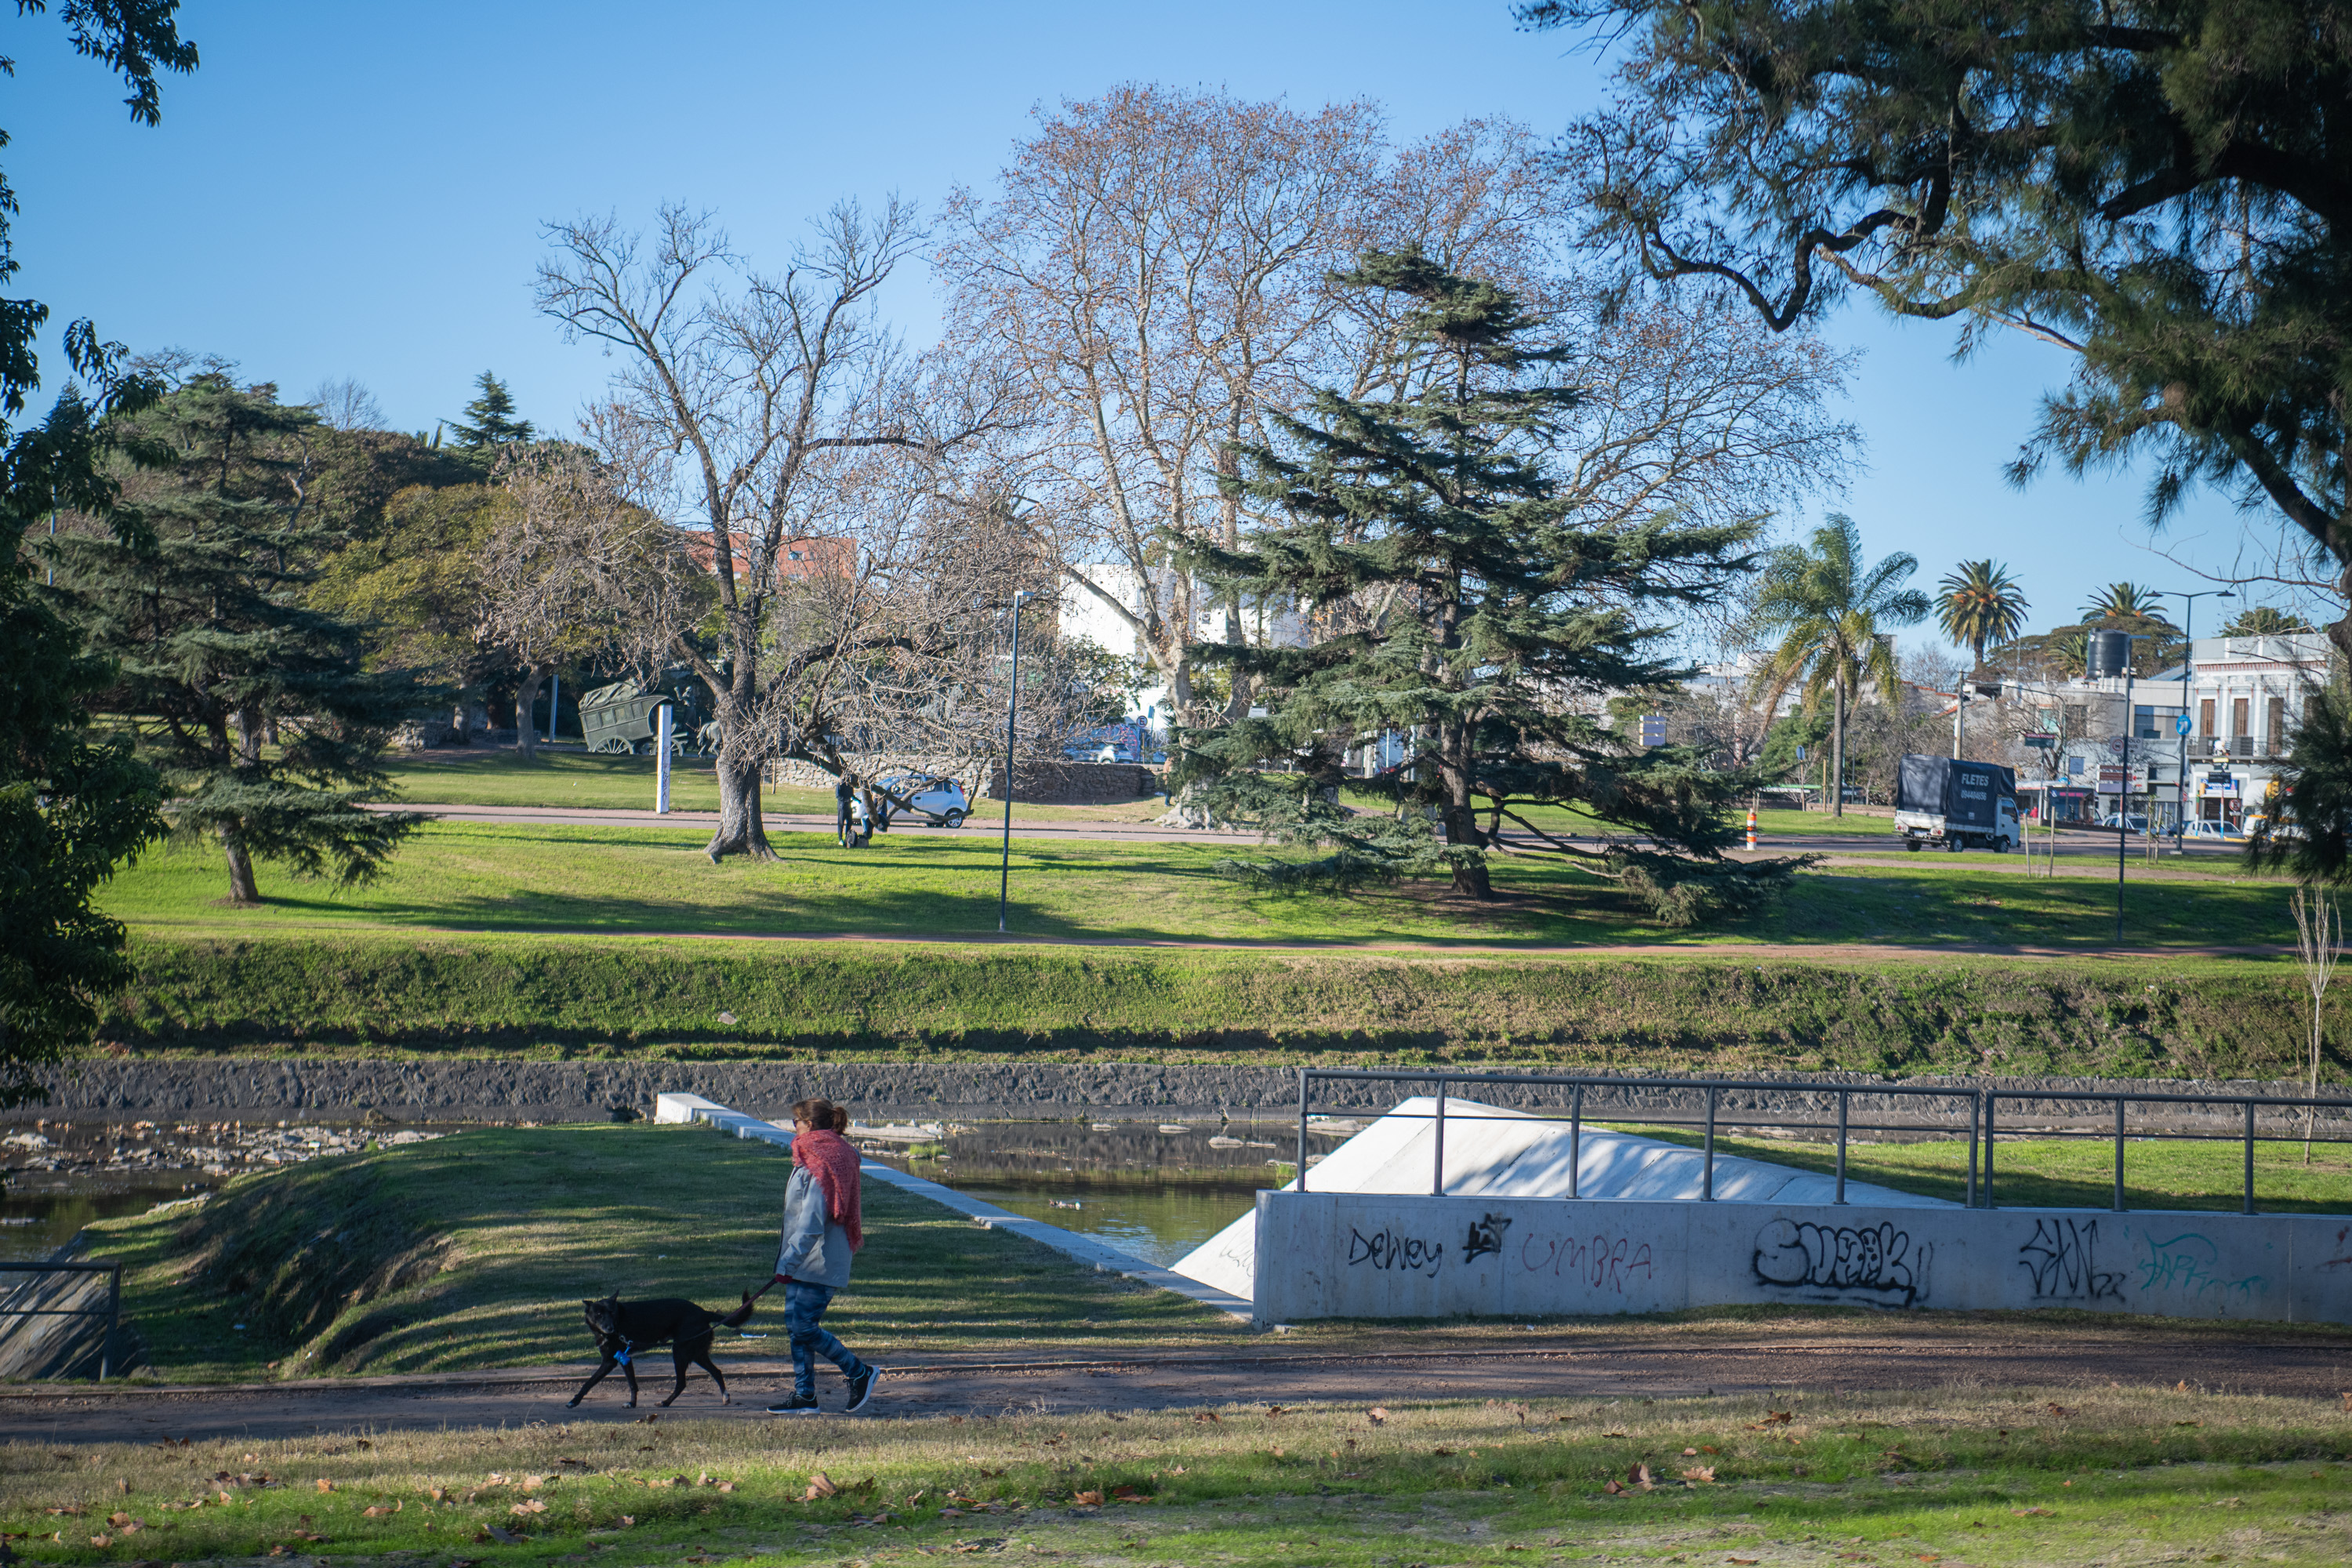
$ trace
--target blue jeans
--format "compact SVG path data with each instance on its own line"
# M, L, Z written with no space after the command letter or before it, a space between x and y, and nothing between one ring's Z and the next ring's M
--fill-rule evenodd
M835 1290L824 1286L792 1281L786 1284L785 1318L794 1370L796 1394L806 1398L814 1396L814 1358L820 1353L840 1369L845 1377L856 1378L866 1370L866 1364L820 1323Z

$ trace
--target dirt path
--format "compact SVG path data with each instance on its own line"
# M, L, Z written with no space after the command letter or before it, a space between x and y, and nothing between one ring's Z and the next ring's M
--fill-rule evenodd
M1526 1400L1977 1385L2052 1387L2109 1384L2171 1386L2188 1373L2200 1390L2352 1399L2352 1333L2156 1323L2051 1323L1958 1316L1944 1318L1643 1324L1531 1336L1508 1349L1454 1346L1421 1352L1286 1352L1271 1346L1250 1355L902 1363L881 1384L877 1415L1149 1409L1243 1404L1500 1398ZM225 1436L279 1438L330 1432L573 1421L625 1422L656 1413L658 1383L633 1412L616 1384L601 1387L575 1412L564 1406L585 1366L497 1376L396 1378L204 1389L0 1390L0 1427L17 1442L69 1443ZM721 1349L736 1403L723 1407L699 1374L665 1417L764 1419L762 1406L787 1384L787 1363L730 1355ZM824 1366L819 1397L837 1405L840 1381Z

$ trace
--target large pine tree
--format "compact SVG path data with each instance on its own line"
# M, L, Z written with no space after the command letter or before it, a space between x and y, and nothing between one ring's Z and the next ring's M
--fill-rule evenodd
M90 533L60 540L61 579L92 648L113 663L116 677L105 702L139 733L142 751L161 770L175 830L215 837L226 857L231 903L258 902L255 860L274 858L301 875L331 875L341 884L370 879L418 819L363 809L389 783L379 763L388 731L418 704L421 693L404 678L370 671L361 627L302 603L313 563L334 541L304 505L304 439L317 417L310 409L278 405L270 387L239 388L216 371L199 375L137 418L141 449L169 470L139 485L134 514L140 531L128 539Z
M1452 274L1417 252L1370 252L1339 283L1410 300L1392 345L1389 395L1358 400L1322 391L1301 419L1276 415L1276 444L1242 449L1238 489L1265 520L1241 551L1200 550L1192 567L1253 602L1294 609L1315 632L1307 647L1196 647L1193 656L1254 682L1268 715L1188 735L1180 771L1222 816L1258 825L1277 841L1328 849L1322 859L1255 867L1258 876L1339 879L1448 869L1457 893L1491 896L1486 853L1507 821L1516 847L1551 851L1630 882L1669 921L1692 921L1720 902L1744 903L1780 871L1722 859L1732 837L1725 809L1739 779L1706 772L1686 750L1644 747L1596 716L1606 693L1665 684L1685 673L1660 648L1676 608L1707 599L1745 562L1749 531L1657 517L1632 527L1593 528L1560 476L1566 417L1578 400L1562 370L1570 354L1507 289ZM1381 733L1404 739L1412 764L1370 783L1399 806L1392 817L1350 814L1331 797L1345 750ZM1624 832L1631 847L1579 846L1523 815L1535 804L1572 805Z
M528 444L536 433L532 423L515 417L516 405L508 388L490 371L484 371L477 380L478 395L465 406L465 418L450 423L455 445L468 452L486 453L503 447Z

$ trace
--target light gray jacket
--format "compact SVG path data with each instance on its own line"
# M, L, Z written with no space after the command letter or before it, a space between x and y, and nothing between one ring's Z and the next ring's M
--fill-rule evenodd
M828 1218L822 1184L812 1170L796 1164L788 1182L779 1257L774 1272L795 1281L839 1289L850 1283L852 1250L846 1230Z

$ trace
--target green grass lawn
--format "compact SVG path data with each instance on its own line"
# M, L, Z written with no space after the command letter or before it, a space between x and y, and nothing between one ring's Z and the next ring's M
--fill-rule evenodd
M1995 1144L1993 1199L2001 1207L2106 1208L2113 1201L2114 1144L2098 1137L2002 1138ZM2202 1210L2239 1213L2243 1185L2242 1144L2230 1141L2149 1140L2126 1138L2125 1162L2126 1207L2137 1210ZM2307 1165L2301 1142L2256 1142L2255 1205L2264 1212L2352 1214L2352 1143L2316 1142ZM1847 1161L1848 1179L1956 1202L1966 1202L1969 1147L1963 1140L1910 1142L1851 1142ZM1833 1144L1718 1134L1717 1150L1829 1174L1836 1168ZM1675 1128L1627 1127L1632 1131L1696 1148L1704 1137Z
M262 908L223 908L226 881L217 850L205 842L165 846L124 869L101 896L106 911L140 928L254 935L294 930L398 928L737 933L809 931L934 936L995 931L1000 847L984 836L878 837L865 849L845 849L826 834L779 834L776 862L709 861L698 828L435 823L405 843L378 883L343 891L261 866ZM1410 882L1344 896L1260 892L1218 871L1233 852L1223 846L1027 840L1013 845L1010 929L1027 936L1359 942L1402 940L1443 945L1539 945L1669 942L1686 944L2009 943L2100 949L2113 943L2114 882L2089 872L2044 879L1943 863L1819 868L1801 874L1780 909L1725 929L1682 932L1659 927L1612 882L1545 858L1498 857L1494 902L1457 900L1439 884ZM2278 944L2294 941L2280 883L2170 874L2140 879L2127 889L2126 942L2134 946Z
M722 1308L770 1279L790 1162L779 1150L702 1130L636 1125L468 1130L432 1142L240 1177L203 1200L92 1226L87 1250L124 1263L124 1312L151 1365L173 1383L509 1367L593 1360L579 1303L617 1289L625 1297L683 1296ZM1011 1233L989 1230L877 1182L862 1193L868 1240L827 1324L851 1343L882 1357L1048 1340L1073 1349L1226 1343L1247 1335L1233 1320L1176 1296L1093 1271ZM749 1326L770 1339L742 1343L722 1330L718 1357L784 1354L779 1296Z
M1164 1412L593 1424L145 1446L0 1446L0 1523L34 1563L451 1560L489 1568L604 1561L622 1568L667 1562L908 1566L926 1561L1066 1561L1118 1568L1237 1563L1297 1568L1433 1568L1519 1562L2046 1565L2161 1562L2341 1563L2347 1552L2347 1429L2335 1402L2072 1388L1708 1399L1349 1405Z

